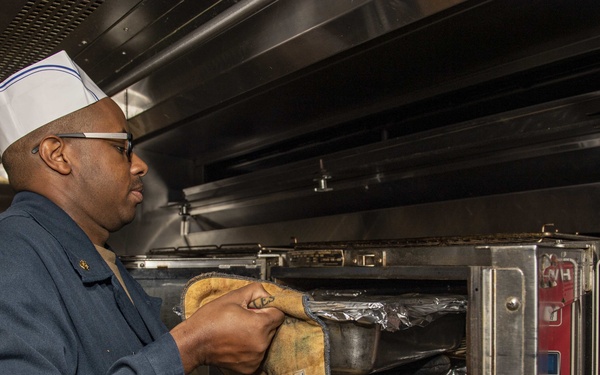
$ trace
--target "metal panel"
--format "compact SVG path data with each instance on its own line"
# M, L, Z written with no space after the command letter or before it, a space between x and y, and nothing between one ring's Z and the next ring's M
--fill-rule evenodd
M536 306L535 289L526 288L526 281L521 269L515 268L510 269L500 268L483 270L482 294L483 307L481 311L481 318L484 322L482 347L484 348L481 359L480 374L537 374L537 365L530 360L536 357L535 339L534 334L537 320L526 322L525 304ZM536 309L527 307L530 311Z
M431 122L424 120L411 126L417 128L438 127L455 116L440 113L461 111L461 116L475 116L508 107L521 106L551 97L549 90L537 90L548 83L539 81L539 74L554 83L576 71L567 61L598 49L597 26L591 15L597 3L585 2L576 10L558 1L552 7L536 2L466 2L437 13L423 11L408 20L413 21L386 34L370 32L388 24L386 17L405 20L404 13L425 8L425 2L405 2L403 8L393 8L399 2L387 1L370 2L352 12L336 14L326 9L337 9L326 2L297 2L279 1L242 24L175 62L169 70L160 71L137 90L150 94L144 108L158 104L154 109L132 121L142 136L163 128L165 116L174 126L154 140L146 139L142 147L156 149L183 157L193 158L202 164L241 155L253 158L249 154L319 130L335 127L342 133L350 131L348 122L389 111L398 111L401 119L423 116L427 113L438 113ZM564 85L553 98L563 97L582 85ZM521 73L553 63L562 61L565 65L536 70L536 78ZM319 134L313 141L327 143L327 134ZM368 124L364 127L386 126L394 119L384 118L385 124ZM439 101L412 105L437 96ZM500 22L510 22L514 27L508 29L501 27ZM412 125L395 125L402 132ZM449 94L469 87L463 95ZM180 92L178 100L164 101ZM176 76L179 71L189 72L185 77ZM476 86L484 82L491 82L487 88ZM494 101L490 109L484 102L488 99ZM353 37L364 43L348 43ZM241 41L242 35L256 38ZM320 14L310 11L325 8ZM316 26L305 31L302 26ZM381 13L378 8L390 10Z
M322 0L318 1L279 1L213 38L208 38L199 48L188 50L186 55L172 62L168 55L163 57L168 64L161 66L150 75L127 87L126 94L117 94L112 86L106 88L124 108L131 107L125 111L135 115L130 121L136 136L143 136L198 115L286 76L380 36L429 16L461 2L460 0L447 0L433 3L411 1L401 4L391 1L371 0L351 1ZM199 125L188 123L186 132L192 131ZM226 133L221 135L212 141L226 141ZM186 144L185 150L180 147L172 152L191 151ZM262 127L269 124L256 123L252 125ZM240 2L239 7L244 6L244 2ZM194 136L198 141L203 138ZM156 121L158 115L162 120Z
M600 101L598 92L577 97L491 116L446 127L388 140L342 152L332 153L319 159L311 159L183 189L192 215L200 215L227 226L223 220L229 212L243 210L258 213L254 218L245 214L244 218L254 223L300 218L326 213L330 214L456 198L512 192L561 185L572 185L596 181L598 177L597 165L600 160L598 128L600 120L592 114L600 112ZM319 180L325 174L328 178L329 191L320 194L317 190ZM276 207L286 204L285 217L280 216ZM307 205L313 207L312 211L303 210ZM230 220L237 217L229 214Z

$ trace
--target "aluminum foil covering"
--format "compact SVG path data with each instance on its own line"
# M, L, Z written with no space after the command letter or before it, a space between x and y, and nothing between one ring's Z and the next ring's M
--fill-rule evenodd
M466 366L459 366L451 368L447 373L443 374L445 375L467 375L467 370Z
M393 332L417 326L424 327L442 315L453 313L465 313L467 306L467 297L459 295L431 295L414 293L390 296L369 295L362 291L327 291L319 290L312 293L315 299L308 302L308 306L313 313L319 317L339 322L352 321L365 324L379 324L382 330Z

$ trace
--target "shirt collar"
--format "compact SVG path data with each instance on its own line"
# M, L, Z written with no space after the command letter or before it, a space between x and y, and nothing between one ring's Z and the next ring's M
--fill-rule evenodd
M95 282L112 277L112 273L88 237L83 231L72 219L65 211L44 196L31 192L20 192L16 194L10 209L20 209L30 214L34 219L38 223L61 244L73 268L80 276L83 282Z

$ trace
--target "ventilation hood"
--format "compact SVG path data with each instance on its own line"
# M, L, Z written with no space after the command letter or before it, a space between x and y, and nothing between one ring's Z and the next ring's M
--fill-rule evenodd
M136 146L168 192L161 204L185 207L217 228L495 194L587 184L599 181L597 166L600 159L597 139L600 79L600 3L594 0L569 1L473 0L253 0L185 1L93 0L72 2L14 1L4 7L0 21L1 41L0 68L4 76L31 62L63 48L123 108L137 142Z

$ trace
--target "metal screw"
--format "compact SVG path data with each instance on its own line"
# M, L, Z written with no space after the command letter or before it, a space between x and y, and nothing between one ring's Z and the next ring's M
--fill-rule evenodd
M515 311L519 309L521 305L521 303L519 299L515 297L509 297L506 303L506 305L507 309L511 311Z
M324 163L322 159L321 158L319 162L320 168L320 172L317 178L313 179L313 181L317 182L317 187L313 189L316 192L325 192L333 190L333 189L327 186L327 180L331 179L332 177L327 171L324 167Z

